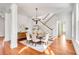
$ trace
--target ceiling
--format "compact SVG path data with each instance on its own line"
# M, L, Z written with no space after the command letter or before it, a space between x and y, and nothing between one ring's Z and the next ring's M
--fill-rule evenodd
M73 4L71 3L17 3L18 7L18 13L23 14L27 16L33 18L31 17L35 16L36 10L35 12L35 8L38 8L38 16L47 15L45 14L51 13L64 12L62 11L66 12L70 12L72 9ZM9 8L11 4L12 3L0 3L0 12L4 12L9 10L11 8Z
M0 12L2 12L3 13L8 11L11 4L12 3L0 3Z
M10 5L12 4L8 3L0 3L0 18L4 18L5 12L9 12L10 10Z
M20 4L16 4L18 5L18 9L19 13L27 15L28 17L32 17L35 16L36 10L35 12L35 8L38 8L38 16L40 16L50 13L62 12L62 11L66 12L64 11L68 12L72 10L72 4L70 3L18 3Z

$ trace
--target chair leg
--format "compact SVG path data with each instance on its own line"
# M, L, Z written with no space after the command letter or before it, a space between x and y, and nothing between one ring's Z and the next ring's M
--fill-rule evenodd
M47 43L49 42L45 42L45 45L49 44Z
M29 43L28 39L27 42L28 43Z
M35 47L37 43L35 41Z

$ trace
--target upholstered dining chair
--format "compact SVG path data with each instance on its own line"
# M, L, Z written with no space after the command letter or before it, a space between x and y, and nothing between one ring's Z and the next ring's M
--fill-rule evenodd
M36 43L37 45L40 41L40 39L36 38L36 35L34 33L32 36L32 40L36 47Z
M32 40L29 33L26 33L26 38L28 39L26 39L29 44Z
M49 34L48 32L45 36L45 37L42 41L41 39L42 43L45 43L45 45L48 44Z

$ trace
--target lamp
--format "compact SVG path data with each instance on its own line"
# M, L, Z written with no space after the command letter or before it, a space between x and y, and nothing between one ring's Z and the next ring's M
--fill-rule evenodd
M33 19L36 23L37 24L39 20L42 20L39 18L37 18L37 14L38 8L36 8L36 17L33 18L32 21Z

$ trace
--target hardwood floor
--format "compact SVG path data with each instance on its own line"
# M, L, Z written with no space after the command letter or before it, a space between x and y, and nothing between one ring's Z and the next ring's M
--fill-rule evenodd
M3 37L0 37L0 55L3 55Z
M66 41L62 39L64 37L61 36L57 38L55 38L55 39L52 43L48 48L48 50L47 48L44 52L40 52L26 46L18 42L18 47L13 49L10 48L10 43L9 42L5 42L3 40L3 38L0 38L0 54L3 55L76 55L73 45L71 40L68 40ZM2 41L3 43L4 42L4 45L3 47L3 45Z

